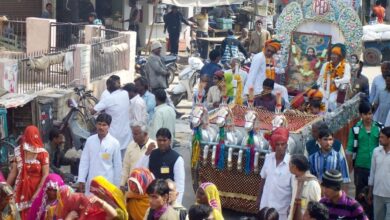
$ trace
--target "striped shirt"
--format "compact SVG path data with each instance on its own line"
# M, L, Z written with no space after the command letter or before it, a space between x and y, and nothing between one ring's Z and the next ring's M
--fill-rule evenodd
M322 198L319 202L323 204L328 208L329 212L329 220L336 220L340 219L345 220L368 220L367 216L366 216L362 207L357 201L347 196L345 192L343 191L342 190L342 195L337 204L332 203L331 199L326 198Z
M349 183L350 179L347 164L344 155L339 152L337 152L333 149L328 153L324 154L321 150L311 155L310 155L309 159L310 165L310 170L313 175L317 177L317 178L321 183L323 174L326 171L333 169L337 170L342 173L344 183Z

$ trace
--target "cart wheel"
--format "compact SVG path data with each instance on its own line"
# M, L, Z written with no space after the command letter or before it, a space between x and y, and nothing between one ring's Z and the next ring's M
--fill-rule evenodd
M381 51L375 48L366 48L364 51L363 57L366 64L371 65L378 65L380 64L382 59L382 55Z

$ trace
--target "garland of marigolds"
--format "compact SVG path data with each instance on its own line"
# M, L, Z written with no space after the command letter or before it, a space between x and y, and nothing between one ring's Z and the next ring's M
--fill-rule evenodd
M334 79L337 78L342 78L344 74L345 70L345 60L342 60L339 65L335 68L331 62L328 62L327 67L326 65L324 76L324 82L329 83L327 80L328 75L326 75L330 72L331 73L330 78L331 82L330 87L330 93L337 91L337 88L334 82Z

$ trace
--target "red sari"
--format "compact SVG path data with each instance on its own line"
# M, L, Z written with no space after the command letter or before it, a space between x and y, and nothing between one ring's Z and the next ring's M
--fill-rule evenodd
M24 143L22 150L20 145L15 150L15 157L17 165L18 171L18 175L16 181L15 187L16 203L22 219L27 219L28 212L32 202L32 198L34 194L37 190L37 188L42 178L42 166L49 164L48 152L43 148L35 148L33 153L37 153L36 159L28 160L25 159L25 151L32 151Z

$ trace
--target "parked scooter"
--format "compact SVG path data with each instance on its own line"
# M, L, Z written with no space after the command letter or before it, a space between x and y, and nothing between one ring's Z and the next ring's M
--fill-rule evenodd
M186 99L191 99L192 97L192 93L194 86L198 83L199 79L200 71L204 65L200 57L193 56L188 59L188 63L189 63L179 74L179 84L174 87L169 93L170 93L170 97L175 107L179 104L181 100Z
M168 84L170 85L174 80L175 74L177 70L177 66L176 62L177 60L177 56L172 55L168 55L166 56L162 56L163 63L164 63L168 70L170 74L169 73ZM144 77L146 77L146 73L145 68L147 62L147 58L146 56L138 55L136 58L136 64L135 68L136 72L137 73Z

